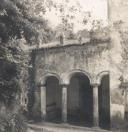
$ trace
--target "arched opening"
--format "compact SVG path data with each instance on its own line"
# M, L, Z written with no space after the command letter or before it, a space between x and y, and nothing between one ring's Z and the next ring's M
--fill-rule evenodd
M62 95L61 88L59 84L59 80L54 76L49 76L46 81L46 121L58 123L61 121L61 101L62 103L61 99Z
M104 75L101 80L101 85L99 87L99 124L101 128L105 129L109 129L110 127L110 88L109 75Z
M90 85L90 81L88 77L82 73L76 73L71 77L70 81L70 84L68 88L68 106L68 123L83 126L92 126L93 122L93 93L92 89L93 90Z

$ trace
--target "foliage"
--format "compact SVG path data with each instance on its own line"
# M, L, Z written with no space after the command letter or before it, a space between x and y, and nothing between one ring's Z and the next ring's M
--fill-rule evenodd
M2 105L0 105L0 125L2 125L1 130L3 127L3 131L6 132L25 132L25 130L21 130L24 129L25 128L25 124L21 122L23 122L24 121L19 118L20 114L19 111L21 108L20 104L19 106L20 99L20 95L22 87L21 83L20 85L20 80L22 76L22 71L27 70L28 64L28 56L25 55L24 50L23 50L21 45L24 43L23 39L18 39L14 38L5 43L1 43L0 48L1 49L0 54L0 63L1 67L0 72L0 101ZM5 113L2 112L3 107L5 107ZM17 130L21 127L22 128L22 129ZM19 122L20 122L22 123L18 123Z
M20 113L21 114L17 113L19 114L6 113L6 116L5 114L1 114L0 117L0 132L25 132L26 130L27 129L25 120L22 114Z
M46 37L45 33L46 34L51 30L47 27L47 23L43 20L39 20L35 18L32 19L31 15L27 13L27 9L24 5L24 3L16 1L17 0L1 0L0 7L0 60L0 95L0 107L0 124L1 132L25 132L26 127L25 126L24 120L20 115L22 114L18 111L21 109L20 102L20 96L23 85L21 85L21 81L23 76L23 71L28 71L29 64L29 59L28 54L24 51L23 46L29 44L33 44L33 42L37 42L37 45L40 41L39 40L39 30L42 26L43 28L43 32L45 32L44 36L42 41L46 41L48 34Z
M29 6L30 2L26 0L19 1L17 0L1 0L0 9L0 31L1 29L0 37L2 42L6 42L11 38L18 37L16 38L21 38L22 36L23 35L28 43L33 44L37 43L36 44L40 42L40 39L42 39L41 41L47 42L50 38L52 35L52 31L50 27L48 27L47 21L42 18L33 17L32 9L30 12L29 8L30 10Z
M88 11L85 11L79 1L75 0L62 0L59 1L55 0L46 0L48 1L42 0L31 0L31 8L33 8L34 12L34 16L39 16L40 18L44 18L43 17L48 15L52 13L54 14L52 17L56 16L55 17L54 19L57 19L57 25L56 22L54 26L53 26L55 31L55 35L53 35L58 37L59 34L63 33L66 39L71 39L76 37L76 35L75 34L78 29L75 27L79 27L82 30L88 29L87 27L91 25L91 28L98 28L103 26L103 22L100 20L93 20L92 17L92 13ZM52 22L52 19L51 20Z

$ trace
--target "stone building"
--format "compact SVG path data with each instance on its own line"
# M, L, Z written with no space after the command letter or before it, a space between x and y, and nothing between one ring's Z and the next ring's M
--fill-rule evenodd
M31 88L29 92L29 97L30 103L28 100L29 107L29 111L33 114L34 119L39 118L44 121L49 122L62 123L66 123L83 126L94 127L99 127L104 129L108 129L120 125L120 122L124 122L125 110L124 101L125 103L124 97L120 88L120 81L119 79L122 74L120 68L122 65L122 53L123 51L121 46L122 39L120 35L120 31L126 29L128 21L125 13L128 8L127 0L109 0L108 3L108 15L110 28L109 33L103 32L98 32L87 38L84 38L82 42L79 42L79 40L64 40L60 44L60 41L52 43L45 45L41 45L37 48L33 48L31 55L32 59L33 68L30 72L31 77ZM127 81L126 71L123 74ZM120 24L121 20L124 22Z

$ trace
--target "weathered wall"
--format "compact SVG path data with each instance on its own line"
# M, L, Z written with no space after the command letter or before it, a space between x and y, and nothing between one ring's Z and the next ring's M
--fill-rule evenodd
M110 45L109 41L102 41L104 42L92 43L87 43L83 45L78 44L80 45L61 46L55 47L47 49L39 49L34 51L35 55L36 53L35 64L35 76L34 80L35 84L35 92L36 90L39 82L40 84L44 76L48 73L54 73L58 75L62 79L61 84L63 84L67 83L66 78L65 78L69 73L74 71L74 70L83 72L84 70L89 75L90 79L90 83L97 83L97 78L100 73L108 71L109 73L109 60L108 62L109 56L109 51ZM34 113L40 114L40 92L36 92L35 96ZM74 103L72 104L72 108L75 107L79 107L75 105L79 104L76 102L79 100L74 100ZM37 96L37 100L36 98Z
M123 75L123 77L127 80L128 73L126 68L124 66L125 61L122 57L123 52L124 54L122 42L124 38L122 38L122 35L126 32L128 31L128 17L127 13L128 9L128 1L126 0L108 0L109 4L109 8L108 6L109 12L109 20L110 32L112 49L110 51L110 56L111 74L111 78L112 78L110 83L111 85L111 102L112 102L111 106L111 110L112 124L115 128L117 126L119 127L122 118L122 122L124 119L124 104L125 100L124 99L124 95L122 94L122 90L120 90L120 82L119 78Z
M90 43L90 44L85 45L71 46L57 47L49 49L43 49L37 52L36 63L35 61L36 67L36 82L38 83L45 74L49 72L58 74L62 79L64 82L63 78L66 74L73 70L78 69L85 71L91 75L91 77L93 77L104 71L108 71L109 69L108 57L109 53L108 46L109 48L110 44L106 42L107 43L100 43L96 45L96 44L94 45Z
M66 82L67 84L67 81L65 81L65 76L69 73L74 70L79 70L87 72L91 77L90 83L95 83L97 82L97 78L99 74L107 70L110 74L110 99L111 109L110 107L111 112L111 116L112 126L114 126L115 121L117 125L117 120L124 119L124 98L121 94L121 90L119 88L120 83L119 78L121 74L120 70L121 60L122 60L121 55L121 49L119 41L116 40L118 39L119 40L119 34L113 30L114 32L111 36L111 41L112 43L107 42L93 43L89 43L82 45L78 45L62 46L50 48L44 48L37 50L34 51L36 55L35 64L35 83L36 85L42 81L44 76L48 73L54 73L58 75L61 79L61 83L63 84ZM120 108L122 109L117 109L117 105ZM40 96L39 92L37 96ZM38 111L40 111L40 106L39 109Z

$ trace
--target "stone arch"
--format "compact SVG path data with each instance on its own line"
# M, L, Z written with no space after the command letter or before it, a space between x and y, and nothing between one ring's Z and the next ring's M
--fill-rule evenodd
M61 117L62 105L62 101L61 96L62 98L62 92L61 85L60 85L62 82L61 78L58 74L54 73L48 73L44 74L40 80L40 85L42 86L41 97L42 102L41 103L42 107L42 111L44 111L44 113L42 113L43 119L44 117L46 121L51 122L61 121Z
M79 73L81 73L88 77L88 78L90 82L90 85L92 83L92 79L91 75L87 72L83 70L77 69L73 69L75 70L72 70L66 73L63 77L63 83L65 84L69 84L70 82L70 80L74 74Z
M99 86L98 92L99 98L99 114L100 112L99 117L99 126L104 129L109 129L110 127L110 78L109 74L110 75L109 71L104 71L100 73L99 73L97 77L97 80L100 85Z
M109 75L110 72L108 71L103 71L101 72L97 75L96 80L97 84L101 84L101 79L102 81L103 76L108 75Z
M68 123L81 125L84 126L92 126L93 124L93 90L91 85L90 84L91 80L92 81L90 74L82 70L76 69L65 74L64 83L68 85L67 94L67 117Z
M60 76L56 73L47 73L43 75L39 82L41 85L45 85L48 78L49 77L51 77L52 76L57 78L59 82L59 84L62 84L62 80Z

